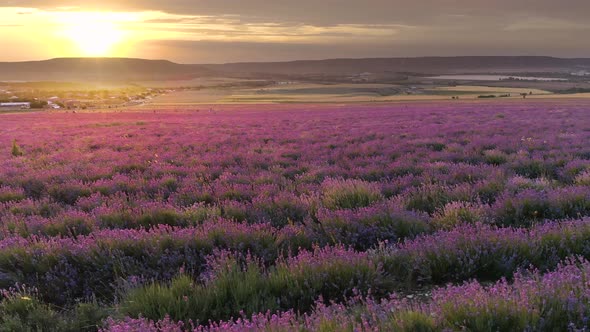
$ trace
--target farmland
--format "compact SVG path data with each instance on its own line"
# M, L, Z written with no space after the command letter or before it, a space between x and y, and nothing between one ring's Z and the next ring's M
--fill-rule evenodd
M159 96L140 107L145 108L217 104L244 104L297 103L377 103L423 101L446 101L457 95L462 99L471 100L476 99L481 95L491 95L502 96L506 99L522 99L520 93L534 92L529 98L554 98L561 95L553 94L547 91L533 88L517 88L474 86L444 86L434 85L421 88L394 84L373 84L359 83L353 84L331 83L327 84L299 83L280 85L270 84L262 87L209 87L174 92ZM569 98L575 97L588 98L584 94L563 95Z
M472 83L480 85L464 85L434 84L426 81L406 82L402 84L346 83L329 82L325 83L289 82L267 82L251 81L222 86L218 85L206 85L175 91L160 95L142 104L139 108L148 109L170 107L185 107L193 105L224 104L261 104L284 103L300 103L304 104L315 103L382 103L424 101L444 101L457 99L466 100L478 99L482 96L491 96L505 100L522 99L522 93L527 94L526 99L554 99L558 98L571 99L576 98L587 99L590 94L586 92L567 93L557 90L552 91L535 88L536 83L524 84L519 87L510 87L504 81L502 86L494 86L495 82L491 82L489 86L479 82Z
M590 224L590 118L587 99L569 100L517 100L485 102L429 102L332 105L326 104L230 105L169 110L154 109L129 112L34 113L0 114L0 286L3 290L0 311L0 330L207 331L428 331L457 330L484 331L554 331L587 329L589 324Z

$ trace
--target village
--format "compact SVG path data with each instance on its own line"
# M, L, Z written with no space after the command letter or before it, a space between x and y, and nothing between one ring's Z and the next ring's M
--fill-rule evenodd
M78 110L105 109L125 107L140 105L148 102L157 96L170 92L169 90L163 89L146 88L137 86L129 87L120 87L105 89L79 89L75 87L67 89L40 88L25 84L0 83L0 111L55 110Z

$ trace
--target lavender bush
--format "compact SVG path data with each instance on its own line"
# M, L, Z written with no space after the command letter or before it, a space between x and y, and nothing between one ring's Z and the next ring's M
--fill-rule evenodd
M572 256L590 259L590 181L590 135L586 103L582 100L530 102L515 103L477 103L389 105L274 105L226 106L216 113L190 110L108 113L24 113L0 118L0 290L36 288L34 294L9 293L0 300L8 308L0 322L1 329L35 330L42 325L55 330L79 329L178 330L428 330L580 330L587 328L586 286L564 277L586 271L588 263L557 265ZM527 283L547 286L560 275L573 296L567 301L561 293L527 287ZM30 308L35 317L21 314L18 308ZM415 297L407 301L394 296L395 292ZM528 275L517 272L532 267L538 269ZM440 294L454 295L453 300L444 302ZM235 321L241 311L251 318ZM450 282L456 285L429 292ZM207 324L210 319L227 322ZM112 316L104 326L103 317Z
M511 283L503 279L491 285L485 286L475 281L459 285L435 289L422 300L394 295L380 301L358 295L341 304L317 302L313 311L307 314L299 315L292 311L258 313L234 320L208 323L200 326L191 323L177 323L168 317L155 323L145 318L127 318L120 320L108 319L105 331L190 331L209 332L232 331L428 331L466 330L473 331L582 331L588 328L590 316L587 279L590 272L590 263L572 259L559 266L556 271L544 274L534 270L516 274Z

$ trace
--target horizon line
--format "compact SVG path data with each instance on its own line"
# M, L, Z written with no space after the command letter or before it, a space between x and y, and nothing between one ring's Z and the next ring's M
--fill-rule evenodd
M565 57L546 55L452 55L446 56L425 55L421 56L403 56L381 57L346 57L328 58L308 59L286 60L260 61L244 61L217 63L191 63L177 62L172 60L160 58L153 59L149 58L132 57L102 56L82 56L58 57L34 60L0 61L0 63L9 64L40 62L44 62L56 60L101 60L108 59L131 60L158 61L164 61L181 65L217 65L240 64L288 63L301 62L316 62L342 60L375 60L398 59L424 59L433 58L431 59L452 58L542 58L568 60L590 59L590 55L587 57Z

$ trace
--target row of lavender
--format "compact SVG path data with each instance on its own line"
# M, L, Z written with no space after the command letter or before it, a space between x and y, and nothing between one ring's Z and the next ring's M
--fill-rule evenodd
M0 242L0 270L9 272L2 275L5 288L17 282L36 287L44 300L58 304L67 304L78 298L88 298L94 295L112 299L118 281L120 289L153 279L164 280L172 278L182 270L196 278L202 278L212 271L206 259L220 250L228 250L238 255L252 256L265 270L258 275L263 281L267 274L282 266L291 271L291 262L317 254L322 258L316 260L318 271L308 271L302 276L306 278L319 278L328 284L335 283L340 268L355 272L361 264L371 270L371 278L365 280L367 289L389 291L470 279L491 280L509 276L517 270L531 265L545 270L554 268L560 260L575 255L590 257L590 224L588 220L561 223L553 222L533 227L529 230L483 226L461 226L449 231L443 231L394 245L384 245L376 250L361 252L331 246L319 247L299 228L291 227L278 230L269 225L250 226L221 221L194 228L176 228L162 227L149 231L104 231L91 237L36 239L14 238ZM336 285L334 294L359 287L354 280L344 278L341 285ZM357 263L332 265L350 257L360 257ZM322 294L319 290L313 290L308 294L311 300ZM317 268L307 262L293 265ZM238 306L227 310L236 315ZM283 287L276 290L283 292Z
M410 331L422 326L427 331L438 331L443 327L466 328L480 331L514 330L563 330L567 328L583 329L588 323L588 263L583 263L580 271L577 262L571 261L555 273L541 274L559 267L561 257L590 256L590 221L560 224L547 224L531 230L460 229L413 241L397 247L363 253L336 247L302 251L296 256L278 259L274 266L268 268L258 257L237 251L216 250L205 259L206 268L197 279L182 269L170 283L149 283L138 287L142 280L131 279L112 313L109 328L115 331L126 329L133 331L153 330L176 331L182 326L230 319L234 317L254 315L255 322L243 321L213 324L210 330L238 330L248 327L252 330L295 330L304 326L310 330L322 329L337 331L359 326L376 330L397 327ZM42 294L20 290L5 293L0 310L5 316L24 314L18 310L25 309L31 324L41 324L38 313L52 310L40 301ZM431 291L426 287L415 288L417 284L439 284L445 281L460 281L477 277L481 280L513 279L513 273L530 266L537 266L532 278L523 277L517 272L511 284L503 280L495 286L484 289L477 283ZM409 302L385 301L377 306L371 299L395 296L395 291L414 290L406 299L417 299ZM348 303L348 308L336 304L366 297L368 302ZM293 313L313 310L317 313L301 317ZM282 312L279 318L257 312ZM333 302L333 306L326 308L317 299ZM149 321L167 319L157 328ZM56 317L52 323L61 322L58 313ZM84 308L77 305L76 314ZM126 315L140 319L120 318Z
M419 289L476 278L485 282L511 277L517 270L533 266L544 272L555 269L562 260L575 255L590 257L590 196L590 131L587 127L585 105L567 104L491 106L468 104L451 107L428 105L302 109L303 105L270 113L265 109L217 112L75 114L7 116L0 124L0 141L7 157L0 160L0 286L5 289L23 284L26 290L7 292L0 305L1 327L36 319L18 310L40 309L43 317L66 315L80 324L64 323L74 330L95 328L105 316L112 315L112 329L133 325L156 328L144 319L116 323L126 315L157 320L172 317L161 329L176 329L178 321L202 323L270 310L284 312L279 319L293 328L319 329L310 320L327 320L324 314L294 318L293 312L310 312L319 297L326 301L343 301L352 296L386 298L396 290L416 294ZM432 307L406 313L436 330L453 326L441 318L434 298ZM334 322L347 322L348 329L363 320L338 320L348 309L334 305ZM385 329L380 319L368 322L367 328ZM229 323L219 329L239 329L241 325ZM350 310L367 305L370 301L351 305ZM527 320L527 328L534 330L537 323ZM275 323L260 321L261 330ZM366 311L379 315L376 304ZM56 314L54 304L67 309ZM545 220L579 219L562 222Z
M407 235L454 227L463 223L483 222L496 225L515 226L525 226L548 219L567 219L583 217L590 214L590 186L582 184L559 187L550 187L529 179L517 178L507 184L508 188L491 204L481 203L481 197L489 194L490 184L477 183L454 186L428 184L409 188L406 193L386 199L375 184L359 180L327 179L322 184L320 193L304 194L300 196L277 190L248 202L230 200L207 204L203 202L180 208L171 202L161 202L135 196L121 195L106 198L100 194L76 201L81 210L62 206L49 200L32 200L12 201L0 205L0 211L4 212L0 229L0 238L40 236L70 236L89 235L104 229L147 229L160 225L187 227L198 225L206 221L221 218L254 224L267 223L280 228L290 224L304 225L313 228L313 224L322 224L318 236L337 240L360 249L372 246L376 241L356 240L334 232L333 225L361 233L372 233L376 239L394 241ZM393 209L415 215L422 222L412 222L414 229L410 231L383 218Z
M214 206L223 217L253 222L268 221L282 227L288 220L299 222L315 218L315 207L333 209L362 207L383 199L396 198L405 202L408 209L434 213L453 201L466 201L485 206L530 196L534 200L551 200L566 190L583 191L590 183L588 133L585 127L583 107L537 106L512 107L464 106L455 108L422 106L403 108L355 108L343 110L286 111L274 113L248 111L217 114L188 113L168 114L78 114L68 117L24 116L3 119L0 134L3 158L0 165L0 217L11 222L2 231L3 235L22 234L58 235L72 228L63 224L63 230L48 230L38 224L55 224L77 212L84 221L80 230L74 227L73 233L105 228L136 228L161 223L152 213L152 207L179 214L168 219L182 219L183 212L197 204ZM571 211L545 203L536 215L509 216L515 220L572 217L586 213L583 206ZM366 197L351 202L332 196L339 191L339 179L356 179L368 183L357 189ZM18 146L20 155L10 158L12 142ZM190 218L179 223L199 222ZM528 195L520 193L526 189L532 190Z
M534 270L515 274L510 284L504 279L492 285L484 286L475 281L456 286L434 289L427 300L415 300L393 294L390 298L379 301L357 295L353 296L343 304L317 302L314 311L308 314L298 315L293 310L279 313L264 312L234 320L206 324L195 327L193 323L176 322L168 317L156 322L144 318L136 319L128 318L121 320L108 319L104 332L140 331L153 332L159 331L174 332L189 331L202 332L241 331L378 331L477 331L487 332L502 331L587 331L590 318L588 283L590 268L588 261L571 259L559 266L556 271L544 274Z

